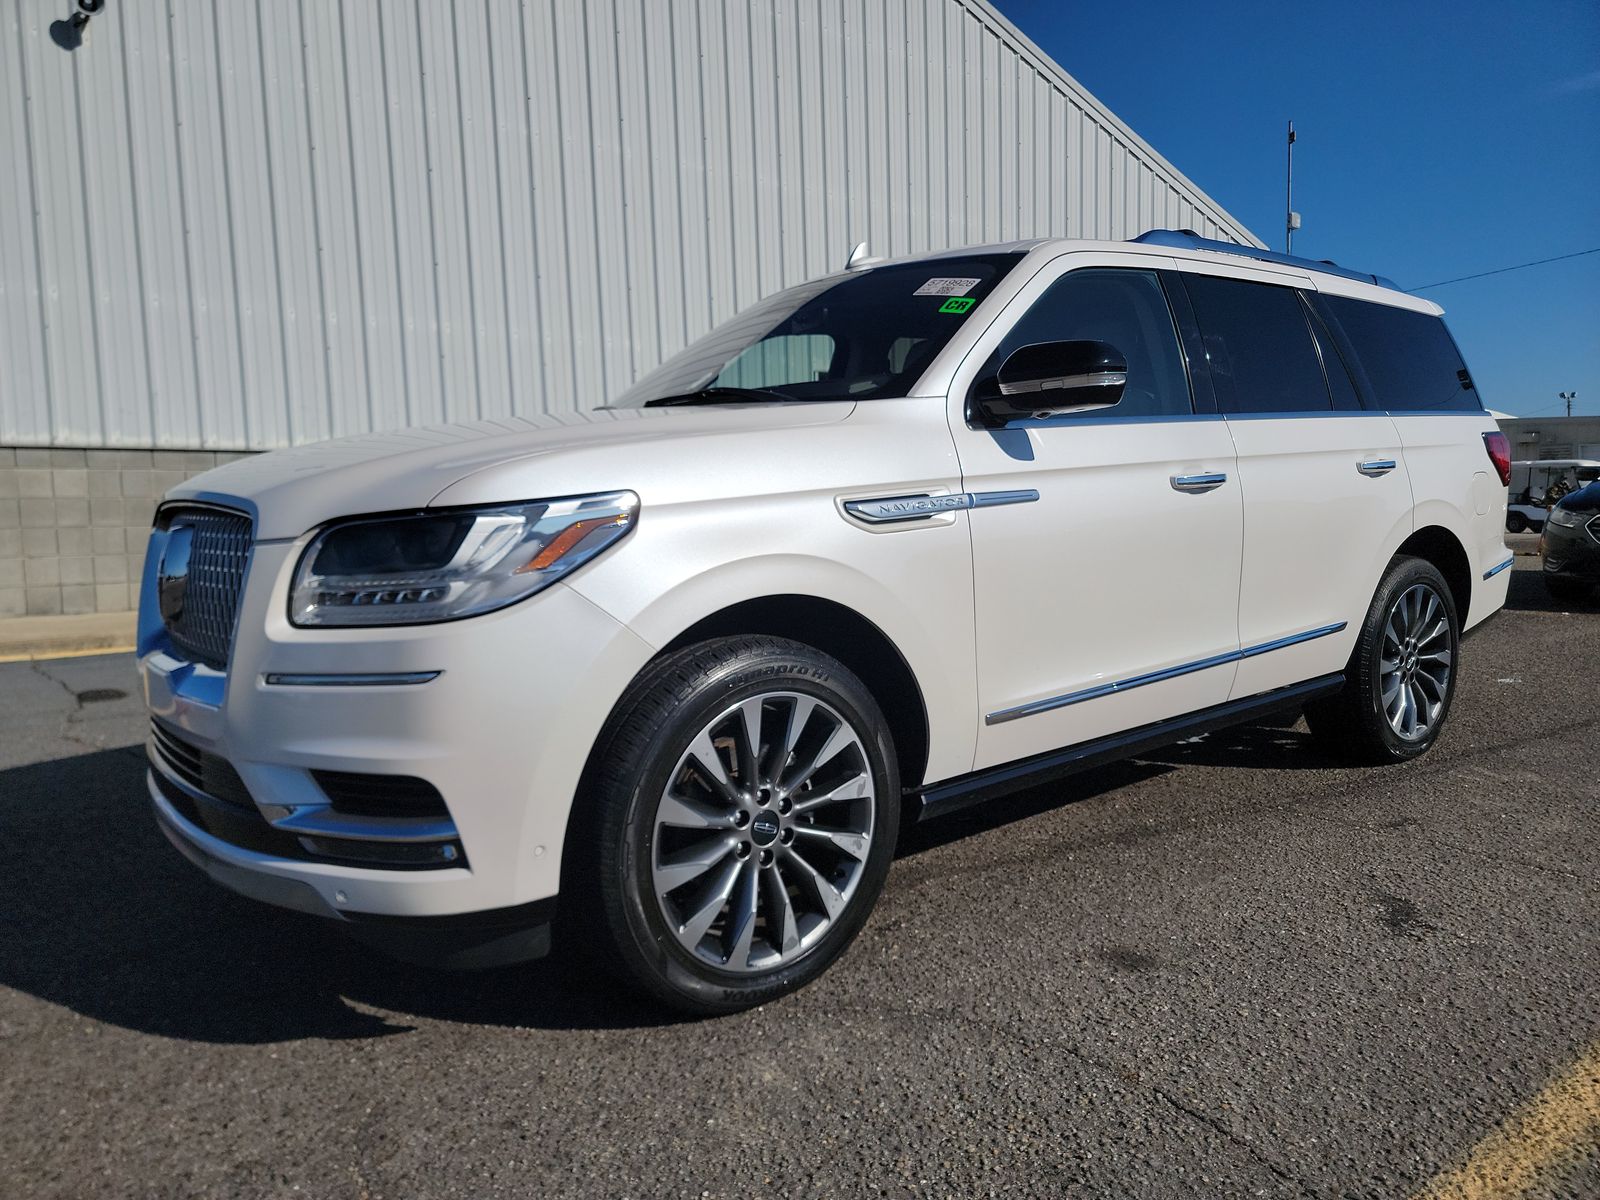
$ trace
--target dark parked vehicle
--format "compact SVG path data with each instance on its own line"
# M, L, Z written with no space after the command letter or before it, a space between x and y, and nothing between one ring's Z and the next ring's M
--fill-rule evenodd
M1600 482L1594 482L1565 497L1552 509L1541 538L1544 580L1551 595L1558 600L1571 601L1585 599L1600 583Z

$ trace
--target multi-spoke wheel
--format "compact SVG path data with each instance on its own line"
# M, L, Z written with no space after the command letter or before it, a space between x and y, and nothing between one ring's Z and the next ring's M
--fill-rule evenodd
M1395 734L1409 742L1425 737L1442 715L1450 684L1454 645L1451 626L1441 594L1425 581L1412 584L1394 601L1384 625L1380 665L1380 693L1386 717Z
M581 860L591 850L590 896L604 916L605 949L638 983L678 1006L697 1012L731 1011L773 998L816 977L857 933L883 884L898 824L898 781L884 721L868 690L844 666L810 647L776 639L747 637L702 643L662 660L645 673L623 701L597 748L588 791L593 845L568 848Z
M653 889L665 920L685 949L714 966L738 972L763 971L800 956L819 941L853 897L872 848L875 810L872 770L861 734L832 706L807 694L764 691L728 708L703 726L680 758L656 807L652 870Z
M1453 692L1459 640L1459 622L1452 593L1437 569L1424 560L1397 556L1382 580L1361 628L1346 671L1346 683L1342 693L1307 706L1307 719L1313 733L1331 749L1363 761L1400 762L1423 753L1436 739L1447 714Z

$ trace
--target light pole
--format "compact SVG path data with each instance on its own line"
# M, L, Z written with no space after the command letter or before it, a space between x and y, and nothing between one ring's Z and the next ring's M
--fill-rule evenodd
M1288 122L1287 139L1286 188L1286 215L1285 219L1286 233L1285 254L1292 253L1292 233L1301 226L1300 215L1292 210L1292 182L1293 148L1296 136L1292 120Z
M1560 399L1566 402L1566 415L1571 418L1572 412L1573 403L1577 396L1576 391L1559 393Z

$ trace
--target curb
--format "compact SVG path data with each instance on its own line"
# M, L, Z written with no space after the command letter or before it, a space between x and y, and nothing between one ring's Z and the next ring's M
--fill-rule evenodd
M133 612L99 613L64 616L37 616L0 619L0 663L130 652L134 649L137 613Z

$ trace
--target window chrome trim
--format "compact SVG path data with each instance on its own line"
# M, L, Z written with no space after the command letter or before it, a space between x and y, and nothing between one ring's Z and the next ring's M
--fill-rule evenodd
M417 685L429 682L441 675L442 670L392 673L313 674L269 673L263 674L263 681L267 686L312 687L375 686Z
M1502 572L1513 565L1514 561L1514 555L1483 573L1483 579L1487 580Z
M1020 705L985 715L985 725L994 725L1130 690L1246 659L1341 632L1347 627L1348 622L1340 622L1142 675Z
M1040 497L1036 489L957 493L936 495L918 494L847 500L842 506L848 514L871 525L924 520L944 513L970 509L1037 502Z

